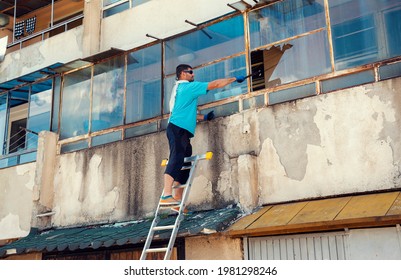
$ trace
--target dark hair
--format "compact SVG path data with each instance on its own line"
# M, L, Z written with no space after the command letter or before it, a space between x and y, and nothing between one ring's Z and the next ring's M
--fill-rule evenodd
M187 70L189 68L193 69L192 68L190 65L186 64L181 64L177 66L176 69L176 78L179 79L179 77L182 71Z

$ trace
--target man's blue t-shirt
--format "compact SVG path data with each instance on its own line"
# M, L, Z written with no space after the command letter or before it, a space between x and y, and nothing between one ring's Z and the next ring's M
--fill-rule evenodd
M197 110L198 98L199 96L207 94L208 90L207 91L208 83L206 82L195 82L181 83L178 85L174 107L170 116L169 122L170 122L188 131L194 135L195 133Z

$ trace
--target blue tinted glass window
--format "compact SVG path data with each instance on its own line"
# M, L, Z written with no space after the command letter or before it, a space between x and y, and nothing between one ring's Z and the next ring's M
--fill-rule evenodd
M121 12L125 10L129 9L129 3L127 0L127 2L117 5L113 7L107 8L109 9L104 10L103 15L104 18L108 17ZM116 2L118 1L114 1L112 2Z
M380 80L381 79L385 79L397 77L401 76L401 63L395 63L397 64L393 64L382 66L379 69Z
M124 56L120 56L106 62L98 64L94 66L94 71L92 95L92 108L91 131L97 131L124 124L123 123L124 86L125 83L124 78Z
M125 132L125 138L130 138L139 136L152 133L157 132L158 128L157 127L157 122L152 122L154 123L151 123L143 125L130 128L126 129Z
M243 52L245 48L244 41L244 31L243 16L238 16L215 24L202 29L166 42L165 45L165 70L167 75L174 74L176 66L180 64L188 64L194 67L218 59L232 55L239 52Z
M246 76L245 60L245 56L240 56L229 59L194 70L194 77L196 81L207 82L222 78L223 77L232 77L241 75ZM243 83L237 83L235 82L223 88L216 89L209 91L207 95L203 95L198 98L198 105L200 105L240 94L247 92L247 82L250 80L246 79ZM171 92L175 82L175 76L171 76L165 80L165 96L163 109L165 113L169 113L169 103Z
M37 152L30 152L32 153L21 154L19 157L19 164L28 163L28 162L32 162L36 161L37 156Z
M264 95L259 95L254 97L253 97L243 100L243 109L246 110L248 109L261 107L265 106Z
M62 145L61 150L62 153L71 152L88 148L88 140L81 140L83 141L79 141Z
M286 43L271 47L263 50L264 64L263 73L264 71L265 86L270 87L292 82L330 72L331 68L328 50L329 51L326 33L325 31L316 33L290 41Z
M338 77L327 80L321 82L321 89L322 93L325 93L339 89L355 86L367 83L374 82L375 80L374 71L372 70L367 70L369 71L365 71Z
M401 2L396 9L385 12L384 12L386 31L387 37L386 37L389 44L388 49L389 47L389 57L393 57L401 55Z
M298 99L311 96L316 95L316 88L315 83L311 83L311 84L304 85L296 87L269 93L268 98L270 106L271 105L289 101Z
M127 88L126 123L130 123L150 118L161 115L161 45L159 44L128 54L127 77Z
M120 140L121 140L121 131L116 131L114 132L113 132L96 136L92 137L91 141L91 145L92 147L102 145L108 143L114 142Z
M290 0L286 1L282 1L253 12L249 13L250 43L251 49L268 44L320 28L325 27L324 0L311 1L299 0Z
M231 115L235 114L239 112L239 106L238 102L232 102L230 103L225 104L215 107L209 108L200 112L202 114L206 114L211 111L213 110L216 118L218 117L222 117Z
M65 139L71 137L82 135L88 133L89 125L90 99L91 72L91 68L86 68L69 74L64 77L64 86L62 96L62 100L60 134L60 139Z
M397 0L378 1L376 0L355 0L351 1L329 1L330 9L330 17L332 29L332 37L336 69L344 69L378 61L384 59L393 57L401 54L401 27L400 18L401 2Z
M52 80L48 80L41 83L32 85L31 91L31 95L29 105L29 112L27 124L28 129L38 133L44 130L48 131L50 128L50 120L52 104ZM28 132L27 143L27 148L37 148L38 135Z
M210 65L196 70L196 74L195 78L200 81L212 81L218 79L222 77L233 77L241 75L246 77L245 60L245 56L239 56ZM248 91L247 85L248 79L241 83L234 82L223 88L216 89L209 91L207 95L200 96L198 100L198 104L200 105L242 94Z

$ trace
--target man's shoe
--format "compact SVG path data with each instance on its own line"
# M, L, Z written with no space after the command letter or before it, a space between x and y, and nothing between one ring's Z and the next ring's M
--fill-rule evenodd
M173 195L168 195L170 196L162 196L160 199L160 205L178 205L182 202L176 200L171 196Z
M172 207L171 209L172 211L177 213L178 215L180 208L179 206L175 206L177 207ZM189 211L188 212L187 208L183 208L185 209L181 212L185 215L189 215L193 213Z

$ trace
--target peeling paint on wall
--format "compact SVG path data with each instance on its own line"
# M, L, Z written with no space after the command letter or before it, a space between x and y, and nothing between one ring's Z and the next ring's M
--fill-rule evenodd
M24 237L28 235L30 231L30 227L23 229L19 226L21 225L20 217L21 216L10 213L9 214L1 219L0 220L0 240L5 239L17 238Z
M286 175L288 178L300 181L304 178L308 163L307 150L307 145L320 145L320 137L319 130L313 119L317 110L316 106L310 101L300 100L302 101L288 103L281 105L272 106L272 108L261 112L259 119L261 130L260 132L262 144L268 138L272 140L272 143L278 155L282 166L284 167Z
M31 227L31 223L33 200L32 202L35 171L36 163L30 163L0 170L0 233L0 239L6 239L19 238L25 236L29 233Z
M307 99L301 102L292 103L294 107L290 111L289 104L279 107L265 109L272 112L263 112L263 119L267 124L262 132L264 141L259 158L259 166L266 166L267 170L259 172L262 195L262 202L267 203L343 194L395 188L400 186L399 174L399 150L395 152L393 146L398 145L400 136L399 126L395 120L401 119L400 109L394 110L394 104L398 104L401 96L393 93L388 86L388 82L381 82L370 86L362 86ZM308 112L306 105L312 109ZM299 125L302 129L298 130Z

